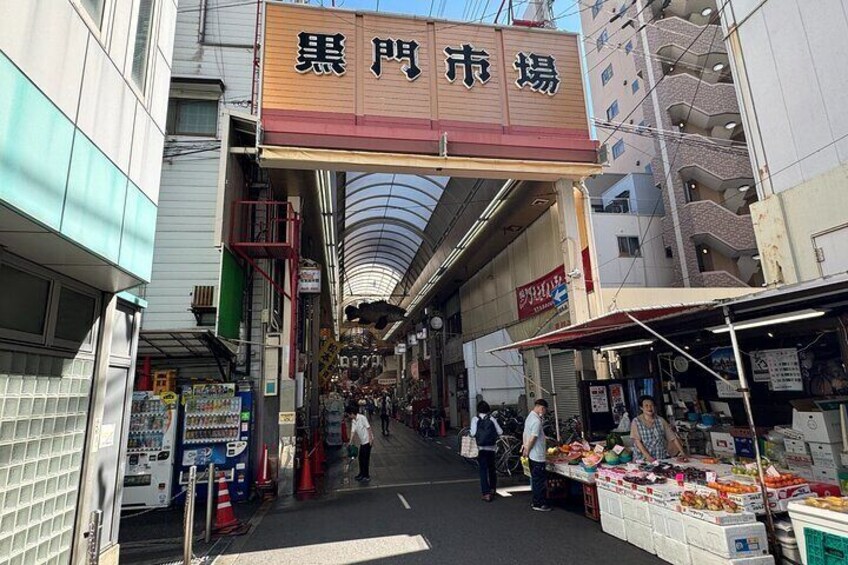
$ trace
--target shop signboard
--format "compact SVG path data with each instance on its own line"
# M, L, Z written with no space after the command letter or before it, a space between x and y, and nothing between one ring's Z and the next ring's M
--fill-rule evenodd
M516 295L519 321L528 318L555 307L551 292L556 288L565 284L566 280L564 267L560 265L552 271L537 279L525 285L516 288Z
M298 273L298 293L303 294L320 294L321 290L321 270L320 266L308 265L300 265Z
M743 398L743 394L738 391L741 382L738 379L729 381L730 385L720 380L716 380L717 393L719 398Z
M802 374L798 356L798 350L793 348L778 349L766 350L761 352L764 356L767 364L770 381L770 388L774 391L804 391L803 387Z
M397 355L402 355L406 353L406 344L404 343L399 343L395 345L394 354Z
M437 156L446 147L449 156L582 163L597 163L597 142L590 139L577 34L553 30L504 27L277 3L265 4L260 102L263 134L266 145L317 149L367 151Z

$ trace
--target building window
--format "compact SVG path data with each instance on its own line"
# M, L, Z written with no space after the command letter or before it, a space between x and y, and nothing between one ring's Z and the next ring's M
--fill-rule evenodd
M95 317L96 300L93 296L81 293L63 286L59 295L59 307L55 330L55 338L77 344L90 343L92 329Z
M631 84L631 89L633 94L637 93L638 92L640 88L640 84L638 79L635 79Z
M0 269L0 329L22 334L28 334L34 337L40 337L45 333L51 287L51 281L7 264L1 264Z
M665 254L666 258L673 258L673 251L671 247L670 246L666 246L665 249Z
M132 70L132 79L138 88L143 91L145 89L150 48L152 36L152 32L154 0L140 0L138 9L133 53Z
M101 29L105 5L105 0L80 0L80 3L96 26L99 29Z
M610 121L616 117L619 113L619 109L618 104L616 99L607 109L606 114L607 120Z
M616 159L622 155L625 151L625 146L623 140L618 140L613 146L612 151L613 159Z
M597 51L600 51L607 42L608 40L608 33L606 29L604 29L599 36L596 41L596 45Z
M169 103L166 130L168 135L180 135L213 137L217 136L218 100L207 100L172 98Z
M604 69L601 76L602 80L602 85L606 85L613 77L613 72L612 63Z
M653 172L653 168L651 163L650 163L645 166L645 173L652 174Z
M633 44L632 39L630 42L629 40L625 46L625 50L626 54L630 54L632 52L633 48Z
M618 236L617 239L618 243L619 257L623 257L636 258L641 257L641 251L638 237L632 236Z
M595 0L595 1L591 8L593 20L600 12L603 4L605 0Z

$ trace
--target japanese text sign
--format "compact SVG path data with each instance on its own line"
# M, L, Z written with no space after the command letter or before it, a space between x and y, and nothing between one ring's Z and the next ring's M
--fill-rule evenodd
M521 320L535 315L554 307L554 305L551 295L551 290L566 282L564 266L560 266L552 271L530 283L516 288L516 297L518 309L518 318Z

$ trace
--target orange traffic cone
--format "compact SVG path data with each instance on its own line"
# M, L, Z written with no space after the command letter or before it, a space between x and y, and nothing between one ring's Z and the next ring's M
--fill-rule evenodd
M266 487L271 485L270 471L268 457L268 450L267 445L264 445L260 466L259 474L257 478L256 485L259 488Z
M439 436L442 437L446 437L446 434L445 421L443 417L440 421L440 425Z
M348 443L349 439L348 435L347 426L345 420L342 420L341 428L341 432L342 442L344 444Z
M214 531L217 533L227 533L239 527L239 522L235 516L230 500L229 492L226 480L222 474L218 482L218 498L215 517Z
M313 481L313 476L311 466L311 454L304 449L301 470L298 488L298 494L312 493L317 492Z

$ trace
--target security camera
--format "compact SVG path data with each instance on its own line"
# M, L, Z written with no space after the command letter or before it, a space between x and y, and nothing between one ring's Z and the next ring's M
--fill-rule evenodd
M577 268L574 269L568 273L568 277L572 279L579 279L582 275L581 271Z

